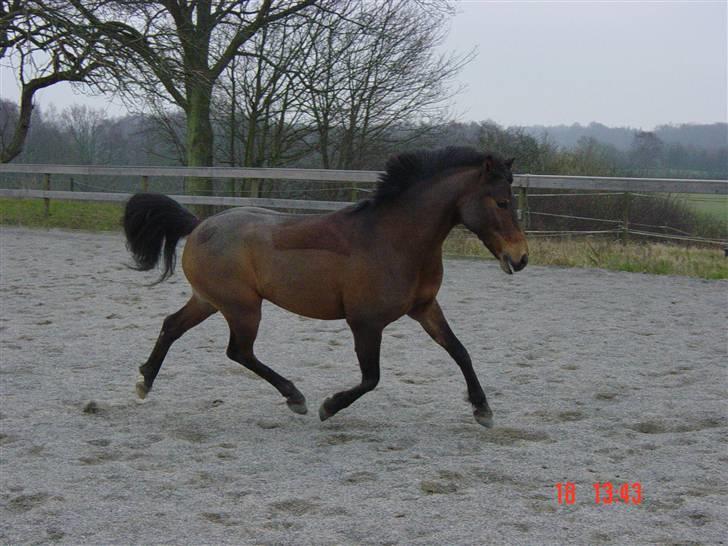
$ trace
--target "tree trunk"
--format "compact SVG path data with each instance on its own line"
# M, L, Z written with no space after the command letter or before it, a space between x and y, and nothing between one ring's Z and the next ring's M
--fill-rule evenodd
M188 90L188 106L186 114L187 128L187 167L208 167L213 165L213 133L210 118L211 87L203 83L199 83ZM212 196L213 192L212 179L204 177L192 177L187 179L187 192L194 195ZM210 205L195 205L194 210L197 215L204 218L214 213L214 208Z
M233 167L237 166L236 149L237 121L236 122L237 99L237 93L235 73L235 60L233 60L230 72L231 74L231 108L229 120L229 146L230 166ZM230 195L234 197L236 196L237 179L229 179L228 184L228 190Z
M10 144L5 148L0 151L0 163L8 163L22 152L24 145L30 126L31 116L33 108L33 98L36 88L29 86L24 86L22 91L19 111L19 115Z

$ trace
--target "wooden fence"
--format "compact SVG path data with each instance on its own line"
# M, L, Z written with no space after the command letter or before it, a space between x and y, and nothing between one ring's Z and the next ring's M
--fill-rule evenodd
M189 205L254 206L270 208L315 211L332 211L346 206L356 199L361 191L370 191L377 181L381 173L377 171L356 171L313 169L208 167L76 166L45 164L0 164L0 174L30 174L42 176L42 189L14 189L0 188L0 197L45 199L47 212L50 199L94 201L126 201L131 193L50 190L52 175L105 177L112 176L139 177L138 191L149 191L149 177L174 177L179 178L198 177L215 179L288 180L293 187L302 181L341 182L348 184L350 201L331 201L265 198L259 197L259 186L253 183L249 197L184 195L172 195L178 202ZM628 196L621 227L625 237L629 231L629 195L636 193L658 193L662 194L683 193L728 196L728 180L604 177L515 174L513 186L518 189L519 214L527 228L529 217L528 192L533 189L577 190L622 193Z

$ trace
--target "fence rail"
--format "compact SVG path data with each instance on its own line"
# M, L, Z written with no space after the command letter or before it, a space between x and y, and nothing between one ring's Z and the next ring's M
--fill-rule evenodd
M7 164L0 164L0 173L55 175L124 176L153 177L168 177L239 178L345 182L369 184L376 183L381 173L377 171L362 171L315 169L271 168L204 167L86 166L43 164ZM698 193L720 195L728 195L728 180L606 177L515 174L513 187L524 188L590 190L625 192L686 193Z
M221 196L169 195L181 204L192 205L245 206L302 210L334 211L351 204L350 202L336 201L319 201L294 199L260 198ZM123 202L131 197L132 193L112 192L94 192L58 191L23 189L0 189L0 197L22 198L34 198L89 201Z
M51 175L82 176L113 176L140 177L139 191L148 191L149 177L170 177L183 178L196 177L220 179L288 180L293 187L299 182L343 182L348 184L351 199L355 200L359 191L370 191L382 173L378 171L357 171L314 169L272 168L197 167L91 166L85 165L21 164L0 164L0 174L34 174L43 176L43 189L14 189L0 188L0 197L44 199L47 215L50 199L118 202L127 200L132 194L126 192L50 191ZM683 193L728 196L728 180L571 176L515 174L513 186L518 189L518 212L528 229L530 214L547 214L530 212L528 203L529 189L550 189L621 193L627 196L623 219L609 221L615 224L612 230L588 233L621 233L624 240L632 232L638 235L668 238L665 234L637 231L630 227L630 202L633 195L649 193L676 194ZM210 195L170 195L178 202L189 205L248 206L323 212L337 210L352 203L348 201L328 201L301 199L260 198L256 184L250 197ZM692 240L725 245L723 241L692 238ZM598 220L590 217L583 220ZM557 233L573 233L563 231Z

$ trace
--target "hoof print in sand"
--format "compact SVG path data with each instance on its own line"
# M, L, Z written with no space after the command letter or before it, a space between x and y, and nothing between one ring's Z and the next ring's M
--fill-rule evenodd
M370 472L366 471L359 471L346 475L343 481L346 483L353 484L367 482L376 481L377 477L375 473Z
M358 436L349 434L341 433L333 434L319 440L318 443L319 446L325 446L340 445L348 443L357 440L362 439Z
M496 428L489 429L482 434L482 439L487 442L505 446L510 446L528 442L546 442L551 441L550 436L544 432L538 431L533 431L511 428Z
M426 494L448 494L456 492L460 487L463 477L458 473L445 470L446 471L440 471L436 479L424 480L420 482L420 490Z
M218 513L204 512L199 515L204 519L212 523L228 526L238 525L238 522L232 521L229 514L222 513Z
M575 421L579 421L587 417L580 411L566 411L564 412L560 412L557 416L558 421L565 422Z
M100 413L101 409L98 404L97 402L92 400L85 404L83 408L83 413L88 414L96 414Z
M316 511L318 505L305 499L287 499L289 500L280 501L269 504L269 506L274 513L289 515L301 516Z
M48 528L47 531L47 536L48 540L55 542L60 541L66 536L65 532L59 529L53 528Z
M447 494L456 492L458 488L457 488L456 484L449 482L445 482L433 481L425 480L420 483L420 488L424 493L429 494Z
M10 500L7 506L8 510L15 513L20 513L27 512L42 505L51 497L45 493L37 493L39 494L25 495L21 495Z
M662 419L646 420L626 427L637 432L645 434L678 433L689 432L694 432L728 425L728 420L717 417L711 417L709 418L690 420L672 420Z
M281 423L277 421L267 420L261 420L256 423L256 424L259 428L267 430L279 428L283 425Z
M118 455L112 453L104 452L100 452L92 455L93 456L82 457L78 459L81 464L86 465L98 465L107 463L119 459Z

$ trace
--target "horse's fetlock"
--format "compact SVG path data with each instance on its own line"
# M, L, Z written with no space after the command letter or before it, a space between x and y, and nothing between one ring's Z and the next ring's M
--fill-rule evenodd
M295 386L293 382L289 380L284 380L280 385L280 391L284 397L289 398L295 397L297 396L301 396L301 394Z
M473 393L468 396L470 402L474 408L483 408L487 409L488 407L485 395L481 392Z
M239 352L237 348L232 346L228 346L226 353L227 357L235 361L239 361Z

